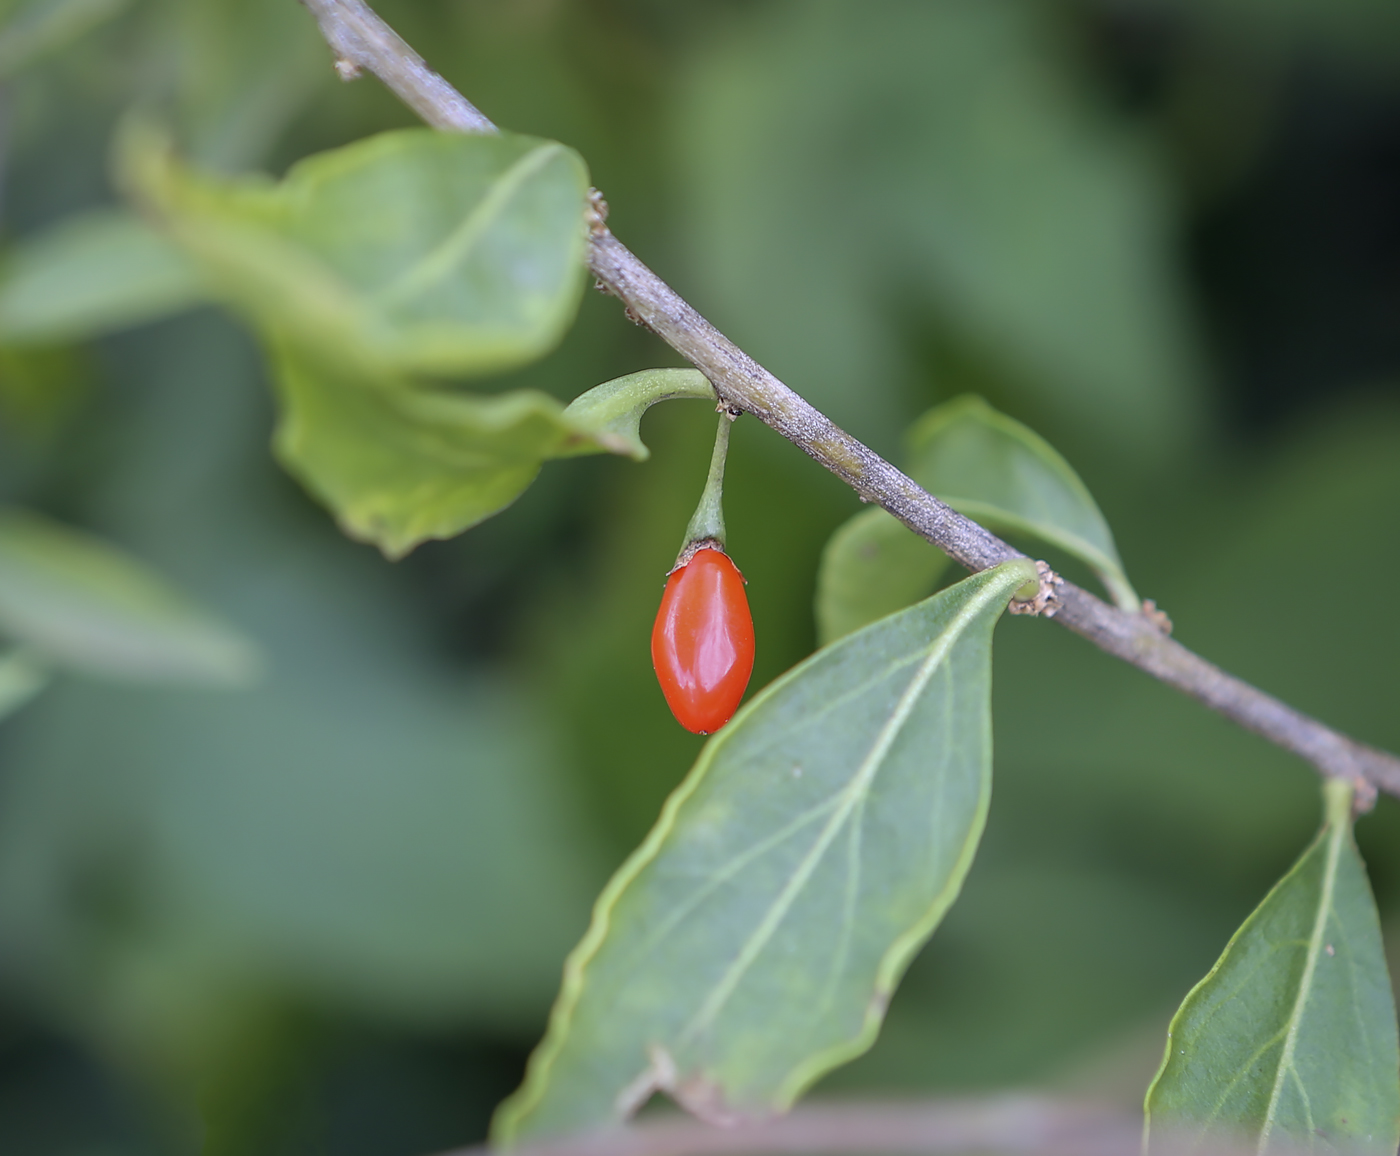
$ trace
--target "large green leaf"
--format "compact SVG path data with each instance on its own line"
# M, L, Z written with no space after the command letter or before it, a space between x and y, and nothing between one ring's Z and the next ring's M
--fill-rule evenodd
M38 657L58 666L101 676L155 682L229 684L244 683L256 669L256 652L246 640L199 608L137 562L105 542L26 511L0 509L0 634L29 648Z
M469 375L507 370L539 357L557 342L574 315L582 283L583 212L589 177L579 156L560 144L511 134L465 135L414 129L385 133L301 161L277 184L260 177L221 179L187 170L149 126L128 127L121 150L124 180L171 237L202 264L210 287L280 340L307 347L362 374L417 373Z
M276 355L276 378L282 409L274 446L282 464L332 509L347 535L377 544L390 557L401 557L426 539L452 537L508 506L532 483L546 458L602 448L551 396L530 389L485 396L400 384L396 388L346 375L293 350L282 349Z
M990 791L990 645L992 628L1013 593L1034 571L1019 561L977 575L818 653L768 687L708 743L687 779L669 799L656 826L598 899L591 928L570 958L546 1039L533 1057L526 1083L497 1116L497 1137L503 1141L605 1125L625 1117L658 1088L708 1119L760 1117L785 1109L817 1077L870 1047L898 978L953 901L970 863L983 825Z
M1351 785L1331 780L1326 785L1327 819L1318 838L1236 933L1217 964L1187 997L1171 1024L1165 1058L1146 1100L1149 1129L1200 1136L1213 1129L1249 1138L1263 1154L1273 1142L1292 1151L1338 1151L1394 1154L1400 1139L1400 1065L1394 1000L1386 966L1376 908L1351 832Z
M1126 577L1110 529L1087 488L1070 465L1052 446L1023 424L997 411L980 398L969 394L934 408L916 422L909 435L911 458L908 473L925 488L962 513L996 530L1030 534L1079 558L1093 568L1120 607L1134 613L1141 605Z
M78 340L162 316L195 303L205 296L196 266L177 247L131 213L104 209L70 218L38 236L28 238L9 254L0 273L0 343L60 342Z
M877 508L860 511L835 531L824 549L818 573L815 606L819 645L825 645L880 618L898 611L927 596L950 563L948 556L914 533L883 509Z

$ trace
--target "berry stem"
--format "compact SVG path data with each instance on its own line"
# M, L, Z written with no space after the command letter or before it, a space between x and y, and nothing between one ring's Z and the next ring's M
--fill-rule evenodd
M715 543L723 550L726 535L723 511L723 483L731 426L734 419L725 410L721 410L708 475L700 501L688 525L681 553L685 555L695 543L703 541Z

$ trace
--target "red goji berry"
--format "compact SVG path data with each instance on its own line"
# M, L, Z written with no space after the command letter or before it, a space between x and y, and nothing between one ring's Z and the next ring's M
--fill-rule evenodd
M738 707L751 675L754 658L754 630L741 575L727 555L717 548L703 547L669 577L653 630L651 647L654 667L668 705L682 726L695 733L710 734L726 723Z

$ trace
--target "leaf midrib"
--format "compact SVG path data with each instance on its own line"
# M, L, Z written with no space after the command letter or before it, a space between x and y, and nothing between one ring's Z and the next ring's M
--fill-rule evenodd
M851 781L841 793L841 801L814 844L738 954L678 1037L678 1043L687 1043L713 1022L776 932L830 846L858 804L863 801L889 751L935 672L968 625L990 601L1001 593L1001 583L991 583L966 603L942 632L906 688Z
M784 827L733 855L680 905L672 910L635 953L634 959L640 960L651 953L675 928L720 887L731 881L748 866L823 817L827 812L840 805L847 787L843 787L795 815ZM827 701L809 717L809 721L823 717L843 705L868 693L871 688L916 662L918 651L902 654L885 668L842 695ZM772 745L776 745L787 735L786 731L774 737Z
M562 146L550 144L537 147L518 159L491 185L486 194L448 235L416 263L374 296L377 303L386 307L402 304L444 277L467 258L489 226L503 210L525 181L541 169L547 161L562 150Z
M1285 1082L1291 1073L1295 1076L1293 1060L1303 1017L1313 984L1317 963L1322 950L1327 921L1332 910L1336 879L1342 846L1346 836L1346 822L1336 814L1329 816L1330 827L1320 900L1308 946L1303 974L1289 1019L1289 1024L1257 1148L1258 1153L1263 1154L1277 1119L1279 1104Z

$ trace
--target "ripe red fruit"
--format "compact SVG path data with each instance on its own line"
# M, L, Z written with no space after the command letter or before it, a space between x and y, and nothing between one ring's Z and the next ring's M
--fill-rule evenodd
M652 660L664 695L676 719L689 731L707 735L725 724L737 709L749 681L754 659L754 632L741 574L725 553L708 547L698 550L688 562L669 576L652 634Z

